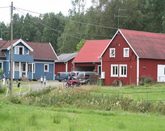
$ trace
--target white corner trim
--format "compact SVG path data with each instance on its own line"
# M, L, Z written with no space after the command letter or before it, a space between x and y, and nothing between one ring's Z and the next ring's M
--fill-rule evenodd
M137 57L137 87L139 84L139 57Z
M57 59L58 60L59 60L57 55L51 43L49 41L49 44L55 55Z
M25 42L21 39L17 40L14 44L13 42L13 47L20 43L20 42L29 49L29 50L33 52L33 49ZM10 46L6 49L9 50L11 49L11 46Z

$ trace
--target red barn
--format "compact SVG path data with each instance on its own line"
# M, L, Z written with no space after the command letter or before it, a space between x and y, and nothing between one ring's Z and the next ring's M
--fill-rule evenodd
M73 61L74 66L74 70L79 71L95 71L99 73L101 73L101 62L100 57L104 50L110 42L110 40L86 40L83 46L80 50L78 54Z
M73 70L73 66L72 62L75 57L77 54L78 53L68 53L66 54L62 54L58 56L58 60L55 61L55 74L57 74L59 72L69 72Z
M122 82L124 84L139 84L139 79L143 77L149 77L158 82L164 82L165 80L165 34L152 33L148 32L129 30L123 29L119 29L114 36L108 46L107 46L102 54L102 72L104 72L104 80L103 80L105 85L111 85L114 81L118 80Z

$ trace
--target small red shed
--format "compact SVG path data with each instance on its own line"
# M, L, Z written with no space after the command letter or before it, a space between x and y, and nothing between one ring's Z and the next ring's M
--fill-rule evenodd
M158 82L164 82L165 80L165 34L154 33L139 31L123 29L119 29L113 37L111 41L107 47L105 49L101 56L102 64L102 70L105 74L104 80L103 81L105 85L111 85L114 81L118 80L122 82L124 84L139 84L139 79L142 77L149 77Z
M55 74L57 74L59 72L69 72L73 70L73 66L72 62L75 57L77 54L78 53L65 53L67 54L62 54L58 56L58 60L55 61Z
M104 50L110 42L110 40L86 40L83 46L80 50L78 54L73 61L74 69L76 71L95 71L99 73L100 75L101 71L101 61L100 57Z

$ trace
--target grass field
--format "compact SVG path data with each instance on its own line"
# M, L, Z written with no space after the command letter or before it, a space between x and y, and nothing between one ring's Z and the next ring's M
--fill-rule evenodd
M118 87L115 88L114 86L113 88L109 87L110 88L105 87L99 88L98 86L98 89L93 92L95 93L107 95L111 95L114 94L119 95L123 95L127 97L133 98L135 100L143 100L160 101L165 101L165 84L153 84L153 85L138 86L134 86Z
M118 88L119 87L107 87L87 86L70 89L65 89L61 88L55 89L48 91L44 91L44 93L35 93L29 96L25 97L19 97L13 101L16 103L22 103L20 104L14 104L9 101L3 94L0 94L0 130L3 131L164 131L165 127L165 116L158 112L149 112L143 113L131 111L125 111L120 108L113 108L113 110L107 110L101 107L103 106L107 106L105 102L109 99L115 99L111 95L117 96L121 96L128 97L132 99L136 102L143 100L151 101L153 104L160 101L164 103L165 97L165 84L158 84L154 85L149 85L136 87L130 86ZM100 97L106 100L99 104L100 98L96 96L104 96ZM165 110L164 105L162 104L160 109ZM94 103L96 100L98 103ZM110 104L113 104L110 100ZM148 106L148 104L144 106Z
M23 105L5 104L1 103L0 108L0 127L1 131L112 131L121 131L119 130L128 131L163 131L165 128L165 116L162 116L154 114L143 114L123 112L122 111L118 112L111 112L92 110L73 109L65 108L48 108L28 106Z

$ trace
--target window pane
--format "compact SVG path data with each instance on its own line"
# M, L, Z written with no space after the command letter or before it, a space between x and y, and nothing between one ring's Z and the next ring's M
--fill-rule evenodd
M21 46L19 49L19 54L22 55L23 53L23 48Z
M115 48L110 48L110 57L115 57Z

